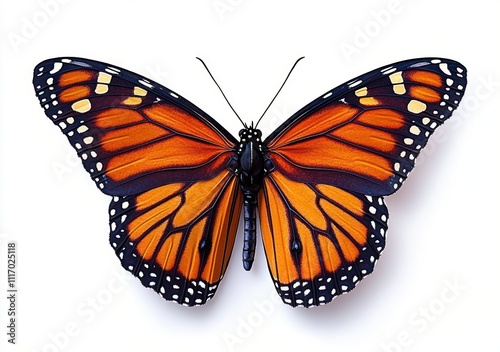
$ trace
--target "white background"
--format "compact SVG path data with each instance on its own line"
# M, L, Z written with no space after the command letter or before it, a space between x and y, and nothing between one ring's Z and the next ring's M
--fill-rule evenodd
M498 351L498 317L500 313L498 203L499 193L499 113L500 81L498 37L500 30L498 1L430 1L390 0L368 1L253 1L249 0L137 1L30 0L2 2L0 107L1 179L0 344L10 351L260 351L273 348L288 351ZM322 308L294 310L278 301L268 273L260 242L253 270L245 273L241 264L242 237L239 233L230 266L215 298L204 307L188 308L164 301L123 270L108 243L108 198L95 188L63 134L44 116L31 86L32 68L45 58L68 55L85 57L112 63L157 80L192 101L235 134L241 126L195 56L203 58L241 117L248 122L258 119L296 59L305 56L260 126L267 134L298 109L328 90L364 72L400 60L425 56L448 57L462 62L469 69L469 85L459 110L433 137L401 191L387 199L390 216L388 244L374 272L353 291ZM7 344L6 242L17 240L18 258L17 345Z

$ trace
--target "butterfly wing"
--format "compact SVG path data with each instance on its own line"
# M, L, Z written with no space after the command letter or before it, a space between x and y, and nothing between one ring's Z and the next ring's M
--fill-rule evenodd
M325 183L355 192L372 195L389 195L399 188L413 167L416 158L436 128L449 118L461 99L466 85L465 68L457 62L444 59L416 59L397 63L372 71L336 88L313 101L295 114L265 140L268 150L267 154L277 170L295 181Z
M164 185L142 193L138 195L114 197L110 207L111 244L122 263L123 267L138 277L144 286L152 288L167 300L171 300L187 306L202 305L214 295L227 267L233 246L242 204L242 199L237 178L226 169L215 177L204 181L175 183Z
M277 290L284 302L293 306L314 306L327 303L337 296L352 289L362 278L370 273L383 248L388 215L382 196L393 193L399 188L413 167L416 158L435 129L451 116L461 99L466 85L466 69L455 61L444 59L417 59L396 63L370 72L332 90L301 109L265 140L267 147L266 155L273 167L265 179L259 199L259 208L264 246L269 268Z
M382 197L366 196L326 184L303 183L290 180L278 171L274 171L267 178L259 198L259 212L264 246L270 272L277 290L285 303L294 306L315 306L328 303L336 296L349 291L365 276L372 272L374 265L385 245L385 232L387 228L388 213Z
M124 69L91 60L76 58L61 58L43 61L35 69L33 82L36 93L47 116L61 129L77 152L84 166L100 190L114 197L110 207L110 242L124 267L138 277L145 286L153 288L166 299L187 305L201 305L211 298L224 274L233 245L242 202L236 176L228 169L235 156L233 148L237 141L212 118L176 93L152 81Z
M107 194L120 196L139 193L162 185L166 182L191 181L210 178L220 173L233 156L233 148L237 141L212 118L178 94L152 81L124 69L91 60L75 58L45 60L35 68L33 83L39 100L47 115L61 129L77 152L84 166L100 189Z

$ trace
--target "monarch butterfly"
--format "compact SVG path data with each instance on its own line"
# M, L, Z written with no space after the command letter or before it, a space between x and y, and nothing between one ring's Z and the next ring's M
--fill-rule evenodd
M371 71L325 93L294 114L264 140L257 125L244 126L237 140L210 116L175 92L139 75L115 66L83 58L55 58L43 62L35 67L33 82L37 96L46 114L65 133L99 190L113 197L109 208L110 224L110 242L125 269L133 273L145 286L153 289L166 299L188 306L202 305L214 295L227 267L243 206L244 238L243 261L245 269L250 270L253 261L256 238L256 214L258 209L263 243L268 267L278 293L286 305L308 307L322 305L353 289L359 281L371 273L385 245L388 215L383 197L398 190L414 166L415 160L435 129L450 117L462 98L466 84L466 69L458 62L441 58L425 58L402 61Z

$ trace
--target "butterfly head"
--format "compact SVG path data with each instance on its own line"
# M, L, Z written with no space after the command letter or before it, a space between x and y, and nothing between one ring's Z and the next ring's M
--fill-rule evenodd
M240 130L239 133L240 140L243 141L243 139L248 140L253 140L256 142L261 143L262 132L258 129L254 128L252 123L251 127L246 127Z

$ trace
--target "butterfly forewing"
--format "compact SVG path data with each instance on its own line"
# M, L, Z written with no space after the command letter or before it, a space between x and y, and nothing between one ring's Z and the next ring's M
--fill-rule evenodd
M457 62L444 59L420 59L401 62L375 70L357 78L325 94L295 114L267 139L268 155L275 167L289 178L299 182L325 183L360 193L374 195L387 195L398 189L414 166L415 160L435 129L451 116L461 99L466 85L465 68Z
M62 131L76 150L84 166L103 193L111 195L125 195L137 193L172 182L181 181L195 181L213 177L223 170L233 154L232 150L236 140L207 115L177 94L145 78L120 68L89 60L75 59L53 59L40 63L35 69L34 84L37 95L46 114Z

